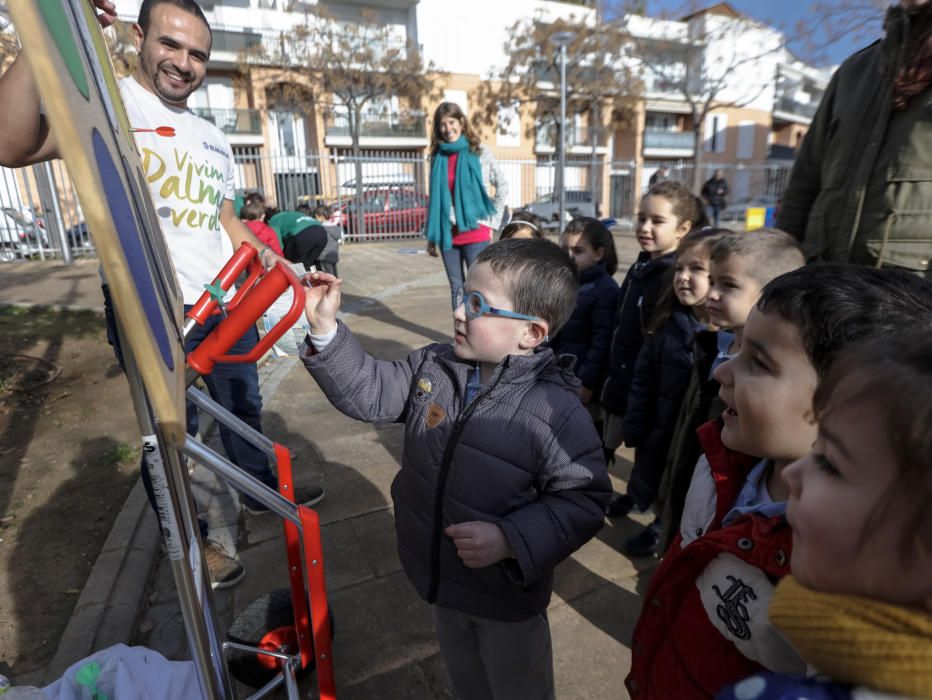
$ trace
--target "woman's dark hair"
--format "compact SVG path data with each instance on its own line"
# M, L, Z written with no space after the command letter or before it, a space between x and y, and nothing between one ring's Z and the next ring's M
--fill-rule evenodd
M813 399L815 418L820 421L837 409L867 402L876 418L880 434L887 435L897 462L897 475L888 491L881 495L861 534L862 543L892 509L907 509L906 537L901 545L901 555L909 556L909 550L915 546L921 555L928 557L932 548L932 510L928 505L932 495L932 357L932 325L927 323L924 332L888 335L859 343L847 349L831 367L818 386Z
M450 102L443 102L438 107L433 116L431 135L430 156L436 155L440 145L444 140L440 132L440 126L442 119L449 117L457 118L462 125L463 132L469 143L471 152L479 154L481 146L480 139L470 125L463 111L457 104Z
M281 211L276 207L271 206L267 206L265 210L264 222L268 224L271 218L272 218Z
M644 197L653 196L662 197L670 201L674 215L677 217L678 223L689 221L691 225L691 230L697 230L708 225L708 220L702 201L680 182L669 180L655 184Z
M647 326L647 333L651 334L659 331L677 309L684 308L677 298L673 285L673 274L675 267L675 263L669 274L669 282L658 300L652 317ZM721 228L709 228L691 232L681 239L675 254L676 259L693 249L700 246L704 248L707 255L710 255L711 248L715 242L726 236L735 234L732 230Z
M325 221L329 219L332 215L332 209L329 205L321 204L314 208L313 213L314 218L320 221Z
M912 100L927 90L932 83L932 6L926 5L907 13L910 33L908 44L897 75L894 80L892 92L893 96L893 111L901 111L906 110Z
M533 238L544 238L541 219L536 215L529 211L521 209L514 212L509 223L502 230L500 236L500 240L505 240L511 238L520 231L525 229L531 232Z
M602 261L609 275L614 275L618 267L618 259L614 239L609 229L597 219L590 217L577 217L569 222L564 230L563 235L573 235L580 234L582 238L595 250L603 249L603 257Z
M809 265L776 277L763 288L757 307L760 312L779 317L796 328L806 355L819 377L823 377L840 351L860 340L897 334L932 322L932 286L914 273L892 268L877 269L861 266L831 263Z

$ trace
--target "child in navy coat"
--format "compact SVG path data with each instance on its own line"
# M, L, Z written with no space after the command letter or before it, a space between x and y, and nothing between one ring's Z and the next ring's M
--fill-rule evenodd
M574 261L579 277L580 286L576 306L570 319L552 341L551 346L557 355L568 354L576 357L575 373L582 383L580 394L583 404L587 406L600 433L602 417L599 397L607 373L612 326L620 288L612 276L617 270L617 255L611 232L595 218L582 217L573 220L567 226L562 237L562 247Z

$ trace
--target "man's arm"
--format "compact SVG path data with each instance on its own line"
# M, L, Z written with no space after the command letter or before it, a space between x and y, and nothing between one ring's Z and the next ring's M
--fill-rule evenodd
M41 95L34 81L26 58L22 50L0 80L0 103L4 106L0 113L0 165L11 167L20 167L58 157L57 144L46 119L40 110ZM104 27L110 26L116 19L115 5L109 0L93 0L99 23Z
M232 242L234 251L238 249L244 242L250 243L260 251L260 261L268 268L272 267L276 261L281 260L287 262L266 245L247 227L243 221L236 216L232 200L224 198L220 212L220 222Z
M0 80L0 103L5 107L0 113L0 165L8 167L20 167L58 157L57 147L46 118L40 111L40 97L24 53L20 53Z

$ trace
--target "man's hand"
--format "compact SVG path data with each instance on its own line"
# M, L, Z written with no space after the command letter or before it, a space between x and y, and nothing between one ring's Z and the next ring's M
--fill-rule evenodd
M277 254L274 250L269 247L264 247L260 253L260 261L265 270L271 270L279 261L290 267L291 263L286 259Z
M447 536L454 540L458 555L466 566L470 568L482 568L514 556L513 552L501 528L493 523L478 521L471 521L448 526L444 531Z
M343 281L328 273L320 272L309 273L303 278L305 285L311 284L305 291L305 313L312 332L316 335L321 335L331 332L336 326L336 316L340 307L341 295L340 288Z
M92 0L93 4L97 10L101 10L97 14L97 20L102 28L107 28L117 21L116 7L114 3L109 0Z
M430 256L434 257L438 257L438 252L435 243L431 242L427 242L427 251Z

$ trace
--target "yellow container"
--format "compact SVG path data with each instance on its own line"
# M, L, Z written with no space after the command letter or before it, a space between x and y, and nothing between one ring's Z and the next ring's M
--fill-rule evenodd
M761 207L753 207L746 210L746 222L745 231L752 231L765 227L767 216L767 208Z

